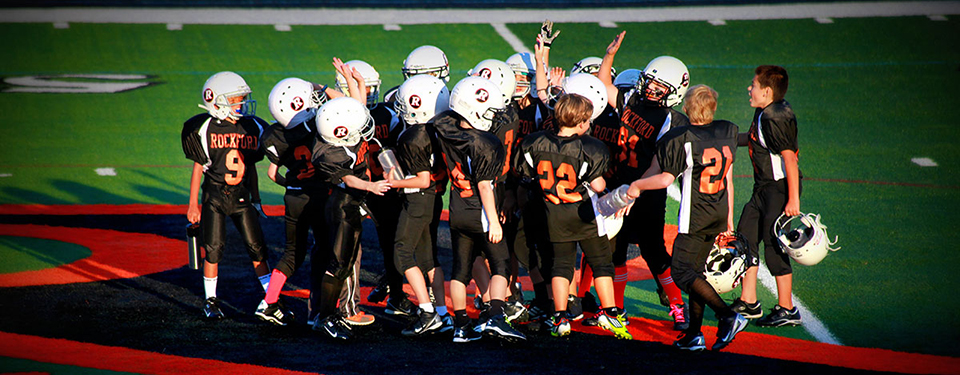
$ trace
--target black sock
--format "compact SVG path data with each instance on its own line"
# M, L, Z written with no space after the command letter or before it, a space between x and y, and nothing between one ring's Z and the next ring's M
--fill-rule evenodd
M546 281L534 284L533 287L535 294L535 299L543 301L548 300L547 285Z
M603 311L606 313L610 316L615 317L619 315L620 314L620 310L618 307L614 306L615 307L603 308Z
M467 314L465 309L463 310L454 310L455 325L458 327L463 327L469 324L470 320L469 316Z
M498 300L492 299L490 302L489 316L493 316L502 315L503 313L503 308L505 304L506 303L502 300Z

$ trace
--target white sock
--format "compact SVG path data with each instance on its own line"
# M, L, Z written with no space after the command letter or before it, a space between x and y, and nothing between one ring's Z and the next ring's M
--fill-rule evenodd
M265 292L266 292L269 286L270 278L271 278L271 274L267 274L259 277L259 280Z
M433 304L429 302L425 303L423 303L419 304L420 309L426 312L431 313L435 311Z
M218 277L209 278L207 277L203 277L203 282L205 294L206 298L217 297L216 292Z
M448 314L447 307L446 305L441 305L443 306L438 306L436 307L436 311L438 314L439 315L443 316Z

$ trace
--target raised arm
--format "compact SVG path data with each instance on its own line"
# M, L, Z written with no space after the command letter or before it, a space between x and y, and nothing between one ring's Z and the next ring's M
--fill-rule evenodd
M617 99L618 91L612 80L612 69L615 56L619 49L625 35L626 31L623 31L616 36L607 48L598 72L598 77L604 84L608 92L608 102L611 107L615 107Z

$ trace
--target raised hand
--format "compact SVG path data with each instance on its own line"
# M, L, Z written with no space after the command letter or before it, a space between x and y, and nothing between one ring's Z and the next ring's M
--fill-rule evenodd
M606 55L615 55L618 51L625 35L626 31L623 31L615 37L606 50Z
M546 20L542 23L541 28L540 35L542 39L544 47L550 47L555 38L559 35L561 31L557 29L554 33L553 26L553 22L549 20Z

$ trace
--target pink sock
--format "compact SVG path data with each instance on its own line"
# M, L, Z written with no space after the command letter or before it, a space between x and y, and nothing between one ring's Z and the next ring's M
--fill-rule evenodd
M264 300L266 302L269 304L276 303L279 297L280 292L287 278L288 277L278 270L275 269L271 275L270 282Z

